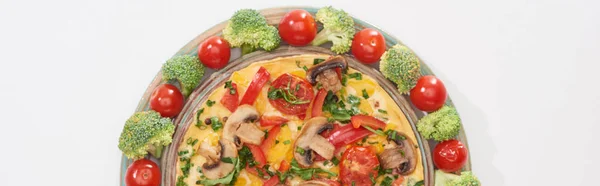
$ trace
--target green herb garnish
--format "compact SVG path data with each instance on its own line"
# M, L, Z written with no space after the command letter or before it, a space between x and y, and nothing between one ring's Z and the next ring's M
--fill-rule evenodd
M362 74L359 72L355 72L357 73L348 74L348 77L351 78L358 80L362 80Z
M233 95L234 94L236 93L236 89L233 87L231 83L232 83L230 79L229 81L226 81L225 83L225 87L223 88L229 89L229 93Z
M385 114L387 114L387 111L382 109L378 109L378 112Z
M206 104L208 107L212 107L216 102L212 100L207 100Z
M211 128L215 131L217 131L223 127L223 125L221 121L220 121L218 117L215 116L210 118L211 122Z
M364 99L368 99L369 98L368 91L367 93L366 89L362 89L362 95Z
M313 65L316 65L320 63L321 62L325 61L325 59L319 58L315 58L313 61Z

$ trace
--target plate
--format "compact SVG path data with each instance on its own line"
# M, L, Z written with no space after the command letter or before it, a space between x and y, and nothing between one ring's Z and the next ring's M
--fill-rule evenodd
M226 67L217 71L207 68L199 86L189 96L182 111L174 120L176 127L172 144L166 147L161 159L150 158L160 165L162 176L162 186L175 186L176 179L177 147L182 143L182 139L188 128L194 120L195 113L200 104L206 101L207 97L215 88L219 87L230 77L232 73L249 65L254 62L282 57L304 54L335 54L326 48L309 46L303 47L291 47L282 42L279 48L269 52L257 51L241 57L239 49L233 49L230 62ZM344 54L348 62L349 66L374 78L380 85L395 101L405 115L411 126L421 151L425 185L433 185L434 171L430 150L435 144L423 139L416 129L416 122L426 114L415 108L409 101L408 96L399 94L395 86L378 71L379 63L367 65L361 63L348 54ZM209 29L192 40L179 50L174 56L186 54L196 56L198 45L207 38L220 34L228 21L224 21ZM287 12L294 9L303 9L314 15L319 8L311 7L278 7L259 10L271 25L276 25ZM149 110L149 100L154 88L162 83L162 78L160 70L146 90L135 111L142 111ZM373 28L380 32L384 37L388 48L402 42L379 28L353 17L357 31L367 28ZM122 155L120 171L120 185L125 186L125 173L128 167L133 161ZM421 59L421 75L434 75L431 71ZM467 140L462 126L457 137L468 148ZM462 170L471 170L471 164L469 159ZM448 96L446 105L454 106Z

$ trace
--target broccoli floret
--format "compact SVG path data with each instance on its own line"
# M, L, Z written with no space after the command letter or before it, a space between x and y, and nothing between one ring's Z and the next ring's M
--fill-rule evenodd
M417 81L421 75L420 72L420 64L419 59L408 47L398 44L387 50L382 56L380 63L380 70L386 78L397 84L399 92L403 94L407 94L416 84Z
M241 47L243 55L255 50L261 48L267 51L270 51L278 47L281 40L277 28L268 24L266 18L257 11L252 9L242 9L235 12L233 16L229 20L226 26L223 30L223 36L225 40L227 40L232 47Z
M424 138L429 139L433 139L437 141L442 141L450 139L458 135L461 125L461 121L457 112L455 108L446 105L438 110L427 115L420 119L417 123L417 128L420 133Z
M169 145L172 141L172 135L174 132L174 124L170 119L161 117L158 112L150 110L151 111L136 112L126 121L119 140L119 148L129 159L133 159L135 160L143 158L149 151L155 158L160 158L164 146Z
M435 173L435 186L481 186L480 182L476 176L470 171L466 171L461 173L460 175L456 175L451 173L447 173L440 170L436 170Z
M336 53L341 54L349 51L350 49L355 32L353 18L344 11L342 10L335 9L330 6L324 7L318 10L316 14L316 20L323 24L323 28L316 36L312 43L313 46L317 46L325 43L331 40L332 44L331 50Z
M201 63L198 58L190 55L179 55L181 56L176 56L168 60L163 64L162 69L162 78L166 81L174 79L178 81L182 89L183 95L187 97L200 82L204 74L205 67Z

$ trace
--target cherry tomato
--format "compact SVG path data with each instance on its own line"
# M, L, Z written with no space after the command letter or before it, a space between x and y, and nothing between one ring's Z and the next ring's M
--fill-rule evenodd
M173 85L169 84L163 84L156 87L150 99L150 108L160 113L161 116L166 117L173 117L180 113L184 105L184 97L177 87Z
M210 68L217 69L224 68L222 67L226 66L230 58L230 47L229 43L225 40L218 36L212 36L200 44L198 48L198 57L201 62L206 66Z
M298 9L288 12L281 20L279 26L279 33L282 39L292 46L301 46L309 44L315 37L317 32L317 29L315 21L312 15L308 12L304 10Z
M433 151L433 160L436 167L445 172L454 172L460 170L466 163L468 159L468 153L467 148L462 144L464 143L454 139L449 140L438 143Z
M427 75L419 78L416 85L410 92L410 99L414 106L423 111L430 112L436 111L441 108L444 104L446 100L447 96L446 88L445 87L441 80L431 75Z
M386 124L382 121L374 117L366 115L356 115L351 117L351 122L354 128L359 128L360 126L364 126L369 127L376 130L379 129L384 129L386 126Z
M127 169L125 177L125 181L127 186L160 186L161 176L160 169L156 163L150 160L145 159L141 159L133 162Z
M256 73L253 78L245 93L240 102L240 105L248 104L249 105L253 105L258 95L262 89L262 88L267 82L270 78L270 74L267 70L267 69L261 66Z
M280 89L284 92L288 93L292 95L296 98L296 101L304 101L305 103L299 104L289 103L286 99L282 98L273 99L269 99L269 101L274 108L285 114L294 115L298 115L305 114L314 96L312 85L306 80L296 76L292 75L286 73L280 76L274 81L272 83L269 92L273 91L275 89Z
M227 88L225 88L226 90L223 96L220 101L221 104L225 107L231 112L233 112L237 109L239 102L239 96L237 88L237 86L235 83L231 82L231 87Z
M382 34L375 30L370 28L365 28L357 33L354 37L352 42L351 51L354 56L360 61L364 63L369 64L377 62L385 51L386 49L386 45L385 40Z
M370 177L377 178L378 174L377 167L379 167L379 161L374 151L370 148L365 147L361 146L352 146L345 151L342 156L342 159L340 163L340 174L341 180L344 185L369 186L373 185Z

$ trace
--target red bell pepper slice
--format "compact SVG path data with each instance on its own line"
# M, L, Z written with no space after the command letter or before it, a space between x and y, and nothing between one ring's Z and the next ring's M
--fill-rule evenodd
M236 110L239 104L239 96L237 88L237 86L235 83L231 82L231 89L230 88L224 88L227 89L224 94L220 101L220 103L230 111L233 112ZM232 89L235 90L234 93L232 95L230 90Z
M311 117L315 117L322 116L322 110L325 99L327 95L327 91L324 89L320 89L316 96L314 101L313 101Z
M354 128L358 128L361 126L366 126L376 130L379 129L384 129L386 126L386 124L382 121L374 117L366 115L356 115L351 117L351 122Z
M277 125L268 131L268 135L266 139L264 139L260 147L263 153L265 152L269 152L267 151L272 148L275 143L277 136L280 131L281 127L280 125Z
M241 100L240 105L248 104L249 105L253 105L260 92L262 88L267 82L270 78L270 74L262 65L254 76L253 79Z
M342 69L338 67L339 68L335 68L335 70L337 74L340 81L342 81Z
M279 171L284 172L288 170L291 167L290 162L289 164L286 160L282 160L280 164Z
M249 148L254 158L254 159L257 163L256 167L261 168L266 164L266 159L264 154L262 150L259 146L251 144L246 144Z
M331 133L327 138L327 140L331 143L337 148L341 147L341 146L353 143L373 133L363 127L359 128L354 128L352 125L348 124L346 125L341 127L336 130L331 132Z
M280 181L278 176L276 175L273 176L268 180L263 183L263 186L274 186L278 184L279 182Z
M273 126L277 126L282 124L288 122L289 120L280 116L274 116L263 115L260 119L260 126L265 127Z

